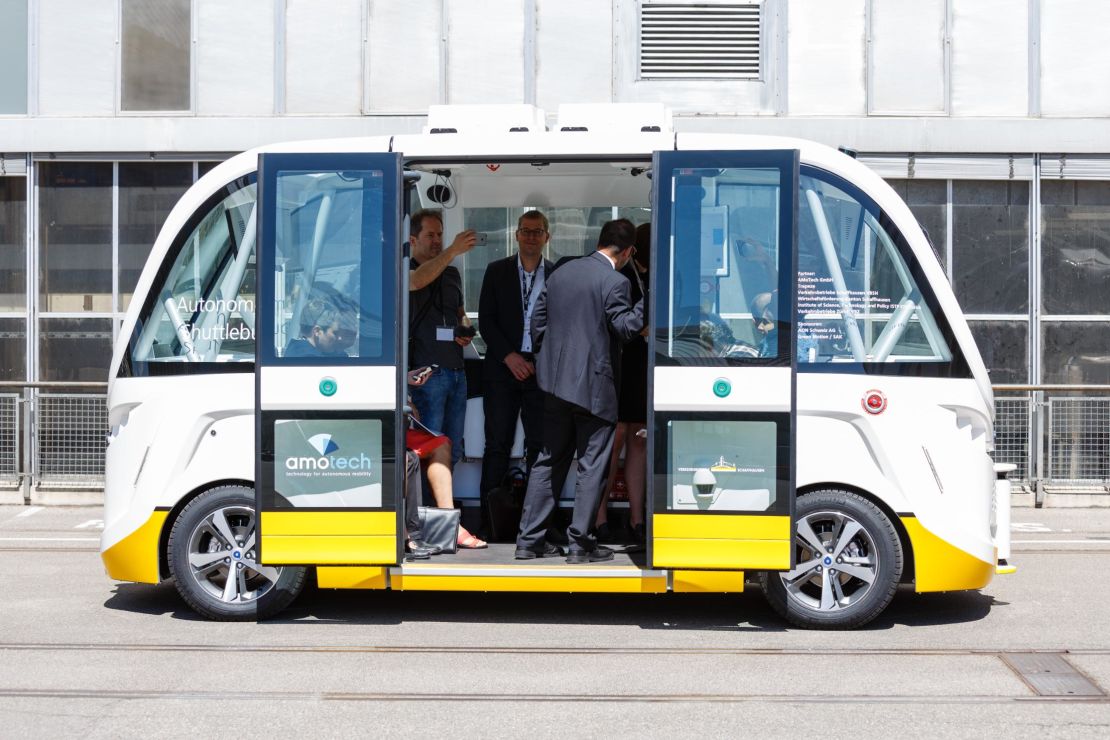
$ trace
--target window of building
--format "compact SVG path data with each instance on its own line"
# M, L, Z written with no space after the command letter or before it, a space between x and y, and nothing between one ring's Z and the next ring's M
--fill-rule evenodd
M897 179L888 179L887 181L908 206L927 236L942 266L946 267L946 249L948 230L947 201L947 180Z
M1110 314L1107 296L1110 289L1110 181L1046 180L1041 183L1042 217L1042 265L1043 283L1042 306L1045 313L1071 315Z
M113 287L112 233L113 215L113 165L109 162L43 162L38 166L39 234L39 307L46 312L111 312Z
M105 382L112 353L113 331L111 318L42 318L39 322L39 378L44 381L82 381Z
M1029 183L1025 181L957 181L953 182L953 286L965 314L1024 314L1028 311L1029 225Z
M639 79L761 79L761 32L760 28L761 2L691 2L687 0L641 0L639 22Z
M23 312L26 307L26 210L27 198L26 178L21 176L0 177L0 312Z
M118 311L127 310L134 289L151 249L165 219L177 201L193 182L193 164L189 162L157 163L140 162L120 162L118 170L119 197L118 272Z
M122 38L121 64L122 78L121 109L125 111L186 111L191 109L192 52L191 47L191 0L121 0Z
M0 114L27 114L28 46L28 29L27 0L0 0L0 70L4 70L0 77Z

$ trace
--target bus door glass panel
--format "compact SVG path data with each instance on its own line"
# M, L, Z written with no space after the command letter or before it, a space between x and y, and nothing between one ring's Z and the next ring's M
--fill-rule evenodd
M656 158L652 265L656 265L651 296L649 443L651 512L651 561L655 567L722 569L786 569L790 567L794 487L794 369L793 294L798 157L795 151L759 152L658 152Z
M400 169L397 155L260 155L260 312L257 367L259 460L257 493L261 519L263 561L269 564L387 564L397 562L399 554L401 467L397 465L402 401L397 380L401 354L398 344L399 251L401 242L399 209Z

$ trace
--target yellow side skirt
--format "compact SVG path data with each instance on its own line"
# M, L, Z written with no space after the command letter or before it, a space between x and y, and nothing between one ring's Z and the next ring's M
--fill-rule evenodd
M399 568L344 566L319 566L316 573L320 588L423 591L548 592L573 593L663 593L667 592L738 593L744 591L744 573L740 571L644 571L634 567L611 567L591 566L581 569L564 569L522 566L441 566L416 564Z

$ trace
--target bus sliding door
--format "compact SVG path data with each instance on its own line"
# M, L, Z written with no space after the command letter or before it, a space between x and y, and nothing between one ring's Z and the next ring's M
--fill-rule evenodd
M403 468L395 457L401 442L400 323L401 169L397 154L264 154L259 156L259 229L256 394L256 501L260 517L260 560L267 564L390 564L398 562L402 546L400 497Z
M650 310L648 439L651 562L655 567L697 570L786 570L791 568L794 500L795 378L793 302L798 151L675 151L655 152L652 244L653 286Z

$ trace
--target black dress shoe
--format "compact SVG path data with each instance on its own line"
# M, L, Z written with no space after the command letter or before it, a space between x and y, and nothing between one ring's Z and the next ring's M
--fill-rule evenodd
M518 547L515 551L515 559L525 560L555 556L561 553L561 550L556 546L550 543L545 542L541 548L524 548Z
M570 564L575 564L592 563L608 561L613 559L614 554L613 550L603 546L599 546L589 551L575 550L571 550L566 558L566 562Z
M567 546L569 543L565 530L559 529L553 527L548 529L545 538L548 543L558 546Z
M427 559L442 552L441 548L437 546L419 542L411 542L406 545L406 552L411 560L420 560Z

